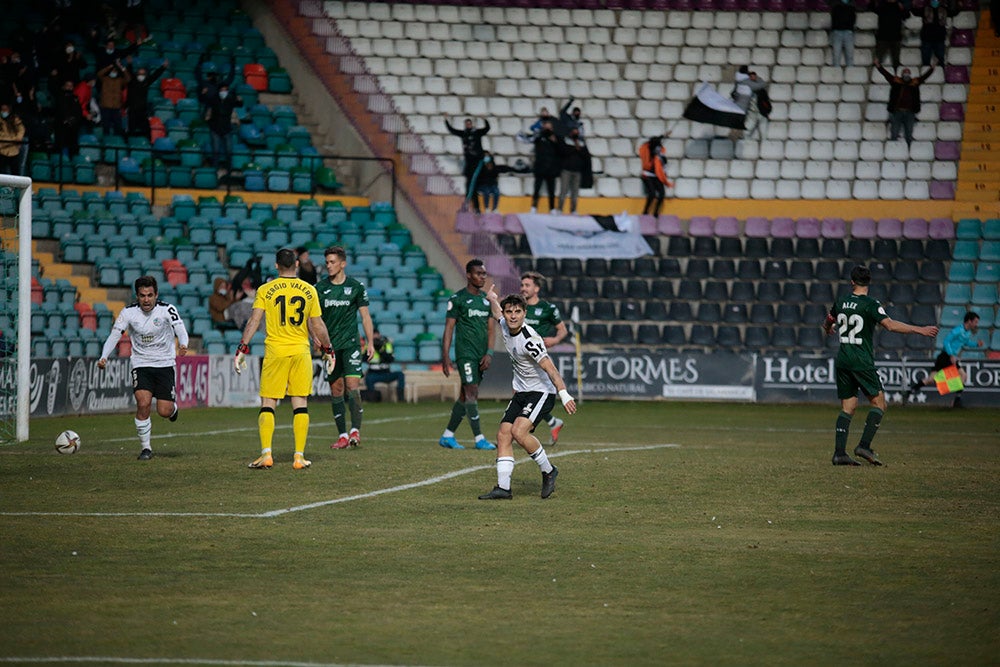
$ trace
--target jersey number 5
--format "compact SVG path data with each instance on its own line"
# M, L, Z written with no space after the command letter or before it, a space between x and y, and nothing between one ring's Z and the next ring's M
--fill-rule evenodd
M298 296L293 296L286 301L285 295L280 295L275 300L280 310L280 322L282 326L289 324L293 326L298 326L302 324L304 320L304 313L306 304L306 300L302 297ZM288 310L292 310L290 318Z
M864 327L864 319L859 314L853 314L849 316L843 313L839 313L837 319L839 334L839 339L841 343L860 345L862 341L858 335Z

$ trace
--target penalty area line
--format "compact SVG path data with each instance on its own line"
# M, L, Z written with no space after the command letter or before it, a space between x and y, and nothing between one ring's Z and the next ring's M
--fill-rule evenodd
M144 658L89 656L55 656L51 657L0 657L0 663L27 664L110 664L133 665L202 665L244 667L351 667L342 663L325 663L271 660L266 661L187 658ZM393 667L386 665L371 665L370 667Z
M418 481L348 496L258 513L163 512L0 512L0 516L44 516L107 517L206 517L229 518L273 518L289 514L366 499L432 485L475 472L494 469L494 463L464 468ZM567 450L548 454L549 459L584 454L603 454L634 451L645 451L672 448L680 448L679 444L665 443L660 444ZM531 460L529 456L515 462L521 464Z

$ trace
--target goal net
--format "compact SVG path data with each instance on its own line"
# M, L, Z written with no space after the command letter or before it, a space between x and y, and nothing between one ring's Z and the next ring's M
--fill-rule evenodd
M2 246L2 272L0 276L0 291L4 297L0 302L0 443L7 444L28 440L29 432L31 278L32 257L31 234L31 178L0 174L0 242Z

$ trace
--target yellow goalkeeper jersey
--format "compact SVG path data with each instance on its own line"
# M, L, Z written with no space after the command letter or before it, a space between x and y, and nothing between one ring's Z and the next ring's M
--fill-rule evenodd
M308 323L309 317L321 317L321 309L316 288L299 278L279 277L260 286L255 296L254 307L262 309L265 314L266 331L265 354L270 357L290 356L303 353L311 353L311 344Z

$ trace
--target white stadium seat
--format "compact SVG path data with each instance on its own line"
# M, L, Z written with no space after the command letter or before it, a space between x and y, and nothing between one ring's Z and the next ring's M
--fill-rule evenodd
M776 195L775 186L775 181L771 180L766 180L754 179L750 185L750 195L751 199L766 200L774 199Z

